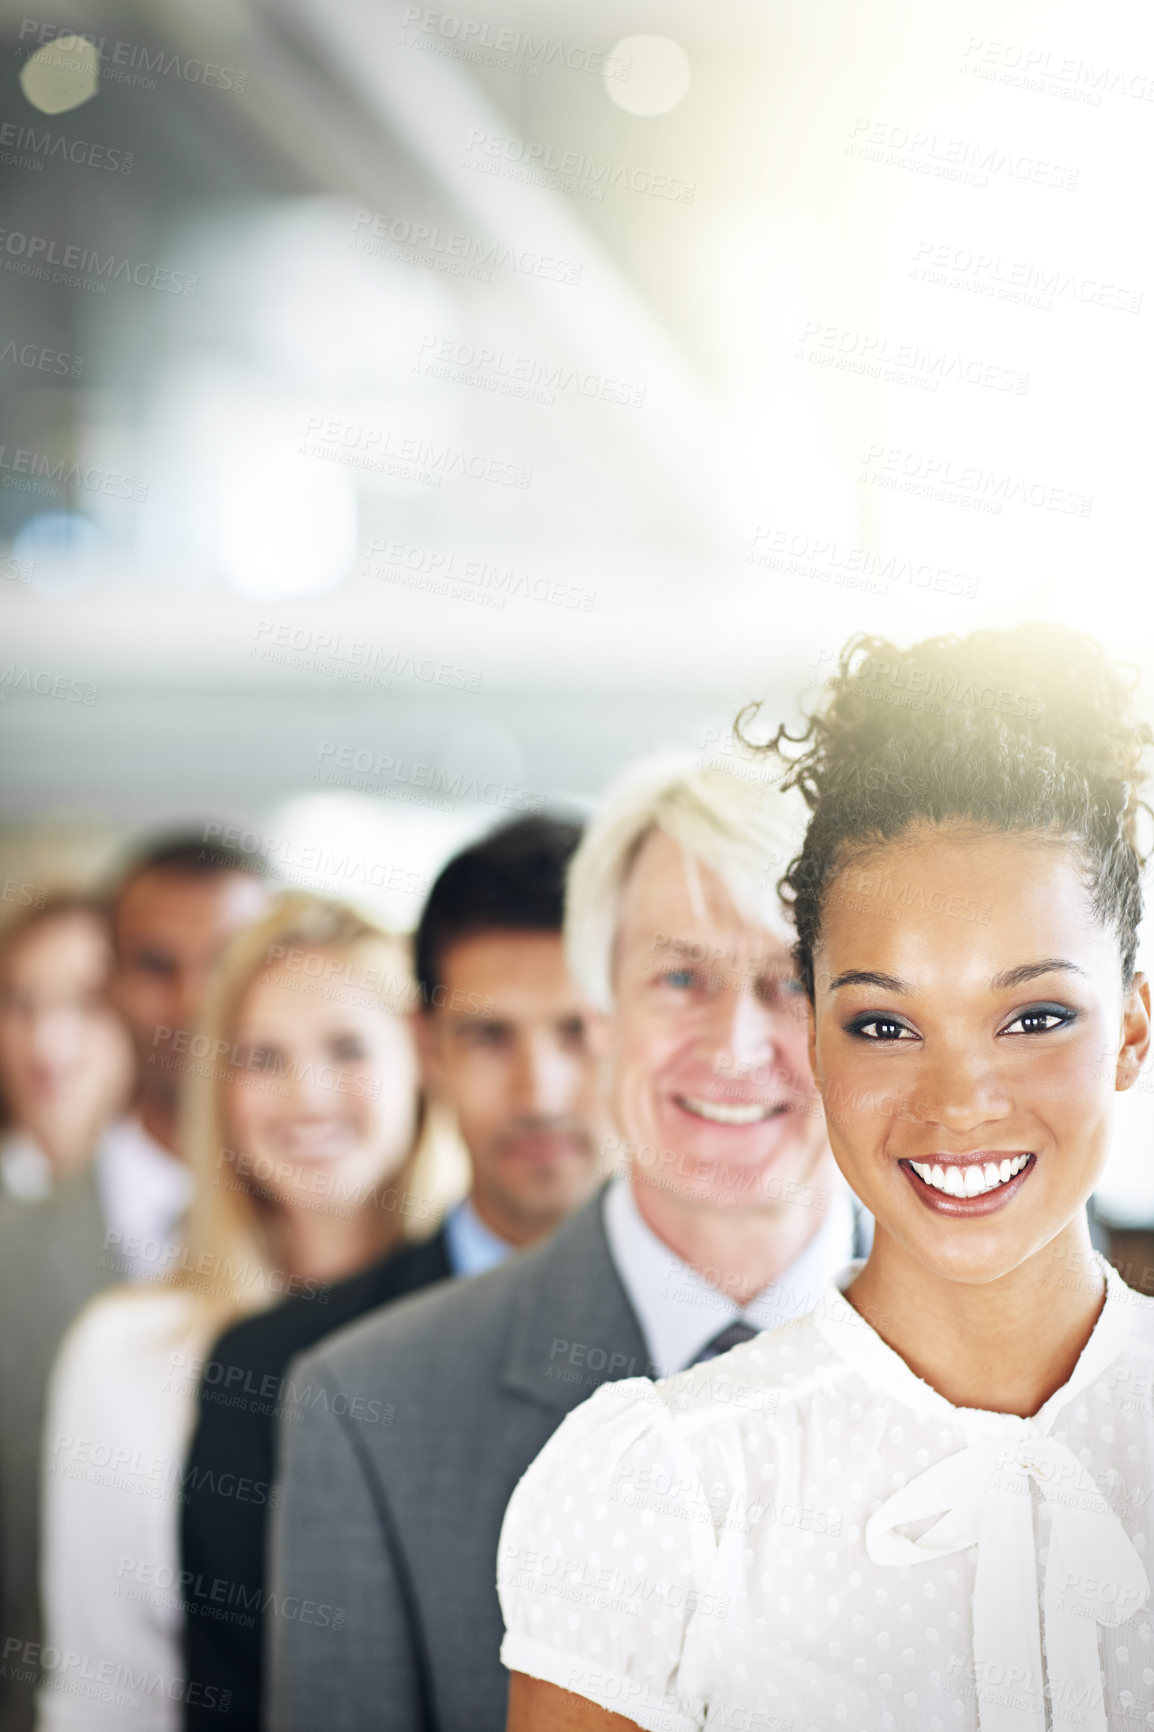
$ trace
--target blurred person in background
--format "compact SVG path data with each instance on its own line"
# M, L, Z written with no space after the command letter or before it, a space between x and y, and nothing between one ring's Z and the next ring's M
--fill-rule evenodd
M205 845L197 836L170 838L135 855L109 898L114 951L109 997L125 1020L138 1059L131 1113L107 1127L91 1165L55 1187L44 1200L0 1209L0 1644L0 1732L30 1732L39 1659L40 1637L37 1549L38 1490L44 1398L49 1369L64 1330L92 1295L120 1278L161 1276L177 1252L179 1227L188 1199L189 1175L175 1151L176 1070L173 1047L188 1040L212 966L229 939L268 910L264 862L250 853Z
M414 989L408 947L340 905L295 893L228 947L210 991L200 1036L180 1065L186 1086L181 1139L192 1189L183 1248L163 1282L123 1286L95 1298L69 1330L53 1371L45 1427L42 1555L45 1653L37 1732L175 1728L186 1696L214 1702L199 1680L186 1685L182 1669L177 1538L186 1446L195 1411L196 1380L192 1372L224 1324L293 1292L323 1313L331 1284L396 1247L421 1196L415 1171L420 1120L417 1053L409 1014ZM267 1499L269 1486L240 1480L231 1485L232 1507Z
M0 1186L0 1195L31 1201L47 1195L54 1183L87 1164L107 1123L125 1108L132 1087L132 1051L124 1026L107 1000L113 946L105 909L93 899L61 893L26 911L8 926L0 940Z
M324 1307L299 1296L231 1328L215 1346L202 1378L199 1421L188 1462L182 1521L187 1623L185 1673L199 1688L185 1698L185 1728L258 1728L262 1687L261 1610L267 1599L265 1557L268 1502L230 1496L238 1481L271 1484L276 1417L285 1399L284 1374L290 1358L340 1326L436 1280L478 1274L505 1259L514 1248L553 1230L591 1192L597 1172L596 1067L585 1037L582 1002L566 965L561 933L567 868L582 834L578 826L542 814L515 820L472 844L445 865L430 891L414 940L420 1005L415 1020L427 1089L455 1119L469 1158L472 1188L432 1239L403 1249L333 1289Z
M128 1027L137 1055L137 1088L132 1119L101 1174L111 1220L118 1200L126 1207L129 1188L146 1187L154 1200L153 1218L140 1223L152 1238L171 1238L170 1228L182 1211L189 1184L176 1143L182 1067L178 1056L198 1023L211 974L228 940L263 917L268 908L268 890L259 859L242 851L187 838L163 845L141 859L123 884L112 908L116 959L111 994ZM118 1244L136 1274L152 1274L146 1238L143 1244Z
M442 1288L347 1328L295 1363L281 1421L266 1630L270 1663L268 1732L359 1732L371 1725L398 1732L502 1732L507 1696L496 1585L499 1525L517 1479L568 1412L605 1381L686 1366L810 1308L815 1292L860 1249L869 1229L834 1165L807 1056L804 1002L774 881L793 848L790 802L763 777L679 757L645 762L621 779L592 820L570 870L565 932L572 973L584 992L592 1044L605 1060L616 1176L546 1242L466 1285ZM367 1422L372 1403L390 1413L388 1426ZM304 1604L326 1610L305 1620Z

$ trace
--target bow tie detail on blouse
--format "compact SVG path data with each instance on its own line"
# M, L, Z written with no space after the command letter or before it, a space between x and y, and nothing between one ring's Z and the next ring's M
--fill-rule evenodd
M1040 1433L981 1441L937 1463L890 1496L866 1523L865 1541L870 1558L882 1565L912 1564L941 1558L974 1545L978 1547L973 1599L973 1679L957 1678L959 1692L974 1695L982 1732L1109 1732L1098 1650L1098 1625L1117 1626L1133 1616L1150 1596L1149 1580L1134 1546L1085 1467L1065 1444ZM1050 1535L1039 1621L1031 1484L1036 1485L1050 1512ZM901 1536L896 1529L936 1518L917 1540Z

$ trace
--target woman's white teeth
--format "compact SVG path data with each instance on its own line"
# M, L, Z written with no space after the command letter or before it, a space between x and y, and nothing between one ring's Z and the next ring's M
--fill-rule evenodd
M910 1161L910 1165L923 1182L948 1195L965 1198L984 1194L1006 1183L1025 1167L1030 1157L1026 1154L1002 1160L1000 1164L991 1161L981 1165L974 1163L963 1169L953 1165L943 1169L942 1166Z
M754 1124L768 1117L775 1109L760 1102L733 1104L704 1100L693 1097L682 1097L682 1104L697 1116L722 1124L740 1126Z

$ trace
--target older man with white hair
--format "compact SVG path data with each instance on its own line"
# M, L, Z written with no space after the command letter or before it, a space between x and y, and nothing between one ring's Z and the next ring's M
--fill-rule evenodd
M805 1010L773 884L793 850L791 804L750 765L663 759L637 766L616 785L591 824L571 868L565 929L571 967L589 1002L589 1033L603 1057L613 1135L605 1151L615 1176L544 1245L473 1281L404 1303L341 1332L293 1367L296 1404L283 1420L269 1624L272 1731L502 1732L508 1699L495 1580L501 1515L519 1477L568 1412L607 1380L677 1371L811 1308L830 1276L862 1250L863 1220L835 1170L807 1060ZM563 1558L525 1558L525 1569L555 1574L557 1596L574 1604L627 1591L628 1559L608 1559L595 1578Z

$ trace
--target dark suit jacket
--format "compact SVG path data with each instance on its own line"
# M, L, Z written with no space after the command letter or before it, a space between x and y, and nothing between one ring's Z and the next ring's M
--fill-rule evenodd
M267 1636L272 1665L266 1725L274 1732L504 1732L508 1680L499 1660L502 1623L495 1585L499 1531L508 1499L522 1474L566 1415L607 1379L650 1374L643 1334L612 1263L598 1196L573 1216L550 1240L481 1277L408 1300L337 1335L291 1367L297 1402L281 1420L281 1497L274 1512Z
M198 1683L184 1709L185 1732L259 1732L261 1685L261 1604L265 1597L266 1489L272 1481L275 1421L290 1393L283 1376L290 1359L328 1334L399 1297L452 1276L444 1229L428 1242L401 1248L372 1267L328 1289L327 1302L300 1296L229 1328L215 1345L202 1373L197 1422L187 1466L181 1538L184 1577L186 1677Z

